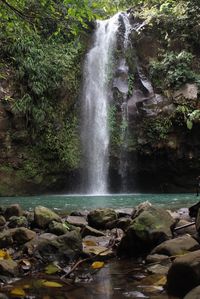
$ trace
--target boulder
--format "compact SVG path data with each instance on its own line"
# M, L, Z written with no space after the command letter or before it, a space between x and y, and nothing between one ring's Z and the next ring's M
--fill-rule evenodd
M169 256L179 255L184 254L188 252L193 251L200 249L200 246L198 242L193 238L189 235L183 235L185 236L181 236L174 239L168 240L159 245L153 249L152 254L156 254L155 253L159 254L163 254Z
M5 225L6 223L6 218L5 220L4 216L1 215L0 218L0 227Z
M21 227L28 227L28 222L26 217L24 216L13 216L9 218L9 220L8 227L12 228Z
M171 266L167 275L167 281L166 288L168 295L180 298L182 298L189 292L194 288L200 284L200 250L196 250L198 251L191 252L184 255L176 258Z
M147 264L148 263L161 263L167 261L167 262L171 260L170 259L168 256L161 254L151 254L147 256L145 260Z
M83 238L88 235L93 236L99 237L100 236L104 236L106 235L102 232L91 227L87 225L88 226L83 227L81 231L81 234Z
M77 230L75 230L60 236L56 236L52 234L44 234L48 236L41 236L27 243L24 248L25 251L46 263L56 261L71 261L82 253L82 240L80 234Z
M119 228L125 231L130 225L132 221L132 220L131 218L123 217L124 218L119 218L116 222L116 223L115 227L118 228Z
M82 227L86 226L88 223L86 219L84 218L86 217L80 216L68 216L67 218L67 222L72 225Z
M68 225L64 223L60 223L56 221L52 221L52 223L51 221L48 227L48 232L53 234L58 235L56 236L62 235L68 232L70 229Z
M163 209L158 208L151 206L146 210L142 211L132 222L121 241L118 248L118 256L140 256L144 254L148 254L154 247L166 240L172 237L171 228L175 220Z
M4 231L0 233L0 248L6 248L12 245L13 243L13 230L9 229L10 230L4 230Z
M200 286L198 286L193 289L188 293L186 295L183 299L199 299L200 297Z
M5 209L5 207L0 205L0 215L4 215L6 207Z
M144 201L146 202L143 202L134 208L133 207L132 215L131 215L133 219L139 216L142 212L148 210L151 206L152 208L152 204L148 201Z
M197 250L197 251L189 253L181 257L176 258L169 270L167 275L167 279L166 290L169 296L173 296L175 297L182 298L189 292L194 288L200 284L200 250Z
M191 100L195 100L197 99L198 89L197 85L195 84L191 84L187 83L178 90L174 92L173 97L174 101L178 103L181 98L183 98Z
M14 230L13 231L12 235L14 243L17 243L15 244L19 245L23 244L31 240L36 237L36 233L35 232L24 227L19 227L21 228L17 228Z
M11 217L14 216L18 216L18 217L23 215L23 211L20 205L18 204L14 204L9 206L8 206L5 211L4 215L7 220Z
M107 224L117 219L117 213L112 209L106 208L104 209L97 209L93 211L91 211L88 215L88 221L89 225L95 228L100 229L100 228L105 229Z
M180 229L175 232L176 235L183 235L187 234L194 235L196 234L196 230L195 225L191 225L193 226L190 226L183 228ZM181 219L176 226L176 228L187 225L191 224L192 223L184 219Z
M9 259L5 260L0 260L0 271L1 275L10 276L15 277L13 276L17 275L18 271L18 264L14 261L12 259Z
M53 221L62 222L60 216L58 215L53 211L45 207L41 206L37 206L34 211L34 221L35 225L39 227L40 228L47 228L49 223Z

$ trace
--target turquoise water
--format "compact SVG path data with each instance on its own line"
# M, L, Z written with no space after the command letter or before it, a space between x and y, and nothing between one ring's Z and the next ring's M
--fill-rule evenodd
M199 198L194 194L111 194L102 196L75 195L49 195L22 197L0 197L0 205L4 205L6 206L14 203L18 203L25 209L32 210L35 206L42 205L51 208L59 210L73 211L76 210L102 208L106 207L115 208L130 208L135 206L142 202L147 201L147 200L153 204L169 209L174 210L183 207L188 207L199 201Z

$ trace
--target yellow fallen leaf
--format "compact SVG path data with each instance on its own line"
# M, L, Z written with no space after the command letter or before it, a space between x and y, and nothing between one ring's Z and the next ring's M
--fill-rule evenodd
M97 244L95 241L91 240L84 240L83 243L85 246L96 246Z
M164 286L166 284L167 280L166 276L164 276L153 284L156 286Z
M24 297L26 295L23 289L21 288L13 288L10 293L10 294L15 296Z
M49 265L45 267L45 273L50 275L53 274L54 274L60 271L60 269L57 265L53 264L49 264Z
M9 254L6 250L0 250L0 260L6 259L10 259L11 258Z
M97 262L93 262L91 266L93 269L99 269L103 267L104 266L104 262L96 261Z
M43 280L42 283L43 286L48 287L63 287L63 285L59 283L52 281Z

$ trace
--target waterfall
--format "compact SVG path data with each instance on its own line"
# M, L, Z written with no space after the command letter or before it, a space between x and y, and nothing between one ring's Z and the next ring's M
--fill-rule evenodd
M114 53L116 49L117 35L119 27L119 17L122 13L118 13L109 19L101 21L97 21L93 44L86 56L84 68L84 77L82 99L82 116L81 131L83 154L83 192L89 194L106 194L108 191L107 181L108 181L109 154L109 140L108 113L109 103L112 99L111 85L113 72L113 68L115 63L114 58Z
M84 161L84 188L86 193L97 194L102 194L107 193L108 159L109 133L108 126L108 100L109 89L108 82L109 72L111 72L112 56L114 48L115 50L116 39L116 35L118 28L118 14L108 20L102 21L97 21L97 27L94 35L94 44L88 53L86 59L84 71L84 86L82 102L83 109L82 121L83 119L82 128L82 137Z
M128 107L127 103L128 91L128 79L126 83L127 89L123 89L123 102L121 106L121 140L122 144L121 147L120 158L119 173L121 177L121 191L123 192L127 192L127 179L128 159L127 155L128 143L128 122L129 124L128 115ZM124 56L125 58L125 53L129 45L129 36L131 32L132 28L127 14L123 14L124 34L124 43L123 48ZM121 73L128 74L128 69L129 69L125 59L123 59L120 66Z

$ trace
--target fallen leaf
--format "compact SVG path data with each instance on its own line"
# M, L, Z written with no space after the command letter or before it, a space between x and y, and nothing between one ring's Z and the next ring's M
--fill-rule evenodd
M6 250L0 250L0 260L8 259L12 259L11 258L9 254Z
M98 255L103 256L108 256L113 254L112 249L109 249L105 247L101 246L87 246L83 248L83 251L86 253Z
M97 243L91 240L84 240L83 243L83 245L88 246L97 246Z
M104 266L104 262L96 261L97 262L93 262L91 266L93 269L99 269L103 267Z
M63 285L59 283L52 281L42 280L42 285L46 287L63 287Z
M53 274L54 274L60 271L60 268L54 264L50 264L46 267L45 268L45 273L50 275Z
M24 297L26 295L23 289L21 288L13 288L10 293L10 294L15 296Z
M164 286L166 284L167 280L166 276L163 276L163 277L159 279L159 280L154 283L155 286Z

